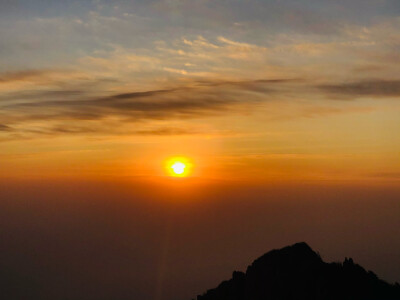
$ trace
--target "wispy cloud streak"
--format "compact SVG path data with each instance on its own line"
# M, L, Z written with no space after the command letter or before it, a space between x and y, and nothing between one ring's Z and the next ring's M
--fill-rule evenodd
M348 98L360 97L364 96L383 97L396 97L400 96L400 80L381 80L370 80L347 83L343 83L324 85L320 85L319 88L324 92L337 96L342 96Z

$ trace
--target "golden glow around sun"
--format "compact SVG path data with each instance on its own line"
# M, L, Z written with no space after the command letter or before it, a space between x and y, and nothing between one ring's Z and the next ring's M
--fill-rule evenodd
M182 157L175 157L168 159L166 162L166 170L169 176L178 177L186 177L190 175L192 170L193 165L188 158Z

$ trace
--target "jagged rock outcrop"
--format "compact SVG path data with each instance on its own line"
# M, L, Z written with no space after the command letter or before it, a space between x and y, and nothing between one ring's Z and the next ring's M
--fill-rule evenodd
M216 288L209 290L204 294L198 296L196 300L306 300L400 300L400 288L399 284L391 285L381 280L373 273L354 263L352 259L346 259L343 263L325 263L318 254L311 249L304 241L278 250L272 250L254 261L247 269L246 273L234 271L231 279L223 282Z

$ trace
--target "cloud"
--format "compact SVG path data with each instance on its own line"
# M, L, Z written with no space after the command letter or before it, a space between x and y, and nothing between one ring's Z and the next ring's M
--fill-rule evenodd
M31 98L28 91L16 101L6 101L1 107L0 119L4 123L13 127L13 134L32 135L108 134L123 135L173 135L198 134L198 130L190 130L183 125L172 127L166 124L160 127L155 126L156 122L196 119L247 113L258 107L265 109L265 120L273 121L297 118L311 118L334 114L371 112L372 107L331 106L328 102L322 103L312 100L320 97L315 91L315 87L327 94L345 98L355 98L366 95L379 96L391 96L400 95L400 82L379 80L314 86L312 82L297 78L278 78L276 79L242 80L188 80L178 87L141 91L137 91L104 95L107 91L101 91L100 96L84 90L61 90L33 91ZM4 131L8 130L8 126L0 129ZM140 129L136 129L139 123Z
M231 81L202 81L194 82L193 86L183 86L175 88L116 94L96 98L85 96L76 100L44 100L5 105L1 108L11 113L17 111L32 116L40 112L41 117L49 116L49 118L60 117L82 119L82 116L88 115L89 119L96 118L103 118L109 115L115 115L127 117L134 119L166 119L178 116L195 117L207 114L220 114L222 108L228 109L234 106L259 102L264 94L273 93L277 85L286 84L289 80L277 80ZM62 94L78 96L84 93L77 91L51 91L50 94ZM252 97L242 97L250 91L255 92ZM46 92L45 97L50 95Z
M0 99L10 100L27 97L40 97L46 94L50 97L59 96L70 96L96 88L110 84L115 84L117 79L105 76L101 74L97 75L87 71L81 71L71 68L63 69L48 69L26 70L11 72L6 72L0 73Z
M164 127L166 128L161 128L146 130L142 130L134 131L133 134L140 135L151 135L162 136L181 135L187 135L198 134L202 133L194 130L190 130L182 128L168 127Z
M255 49L263 50L267 50L266 48L257 46L252 44L234 41L226 38L222 36L221 36L217 38L219 39L217 40L224 44L226 44L230 46L235 46L233 47L237 50L246 51L251 51Z
M255 80L239 81L207 80L191 81L178 87L135 92L117 93L101 96L78 90L61 90L33 91L30 98L29 92L24 92L20 98L8 99L1 107L0 118L13 126L17 133L30 134L89 134L106 133L148 135L178 135L194 133L186 128L174 128L170 127L156 128L134 130L128 125L133 123L160 120L171 120L201 118L213 116L227 115L229 113L241 113L263 102L284 90L284 86L291 83L292 79L276 79L272 80Z
M238 81L218 80L197 80L196 83L206 86L225 86L240 87L251 90L254 86L268 85L272 86L272 84L282 84L301 81L301 79L293 78L294 79L287 78L289 79L269 79L247 80Z
M398 36L393 25L399 22L389 21L387 26L341 26L341 34L334 39L327 39L321 36L277 32L266 40L255 33L246 37L223 31L207 33L189 32L184 36L148 39L151 47L144 43L140 48L110 40L106 48L100 47L94 52L80 51L79 57L68 66L62 65L53 68L35 69L17 72L0 73L0 123L12 126L14 132L24 132L28 134L84 134L116 132L112 127L121 127L131 134L154 135L177 134L179 130L155 130L142 127L135 131L121 125L167 120L202 118L213 116L226 116L233 113L247 114L252 109L262 106L265 112L265 120L279 120L286 118L310 117L349 112L355 112L350 105L334 104L321 100L327 95L331 98L354 99L367 96L380 97L395 97L400 95L399 82L380 61L367 59L372 55L384 55L394 53L398 45ZM100 28L105 24L125 26L125 20L105 19L98 13L91 15L85 23L93 18L102 22ZM376 65L372 71L355 74L355 69L371 65L372 60ZM40 23L58 23L66 20L50 20L36 19ZM346 82L344 78L353 78L355 82ZM363 111L372 109L363 107L356 110ZM369 79L373 70L375 79ZM79 126L71 126L76 120ZM82 23L72 25L80 28Z
M50 72L46 70L24 70L26 71L12 72L11 72L0 74L0 83L8 83L17 81L34 80L40 79L47 75Z
M351 97L351 98L367 96L380 97L395 97L400 96L400 80L381 80L369 80L347 83L339 83L337 84L321 85L317 87L322 90L322 91L331 95L338 96L346 97L347 98Z
M114 124L114 126L111 124L104 124L100 123L83 125L77 125L69 123L62 125L57 125L49 128L39 129L31 129L22 131L25 134L52 135L60 135L58 134L67 135L85 134L116 135L130 135L153 136L162 136L185 135L202 134L203 132L189 128L173 127L163 126L165 127L156 127L147 129L139 130L133 130L129 125L127 126L123 124Z
M11 127L8 126L4 124L0 124L0 132L3 131L11 131Z

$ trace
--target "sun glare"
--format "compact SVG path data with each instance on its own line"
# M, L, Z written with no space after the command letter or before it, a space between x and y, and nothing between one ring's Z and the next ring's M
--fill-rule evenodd
M166 161L166 170L168 174L169 175L175 177L186 177L190 175L193 164L191 163L189 159L182 157L173 157L175 158L171 158Z
M185 164L180 162L178 162L174 163L171 167L171 168L175 174L181 175L182 174L185 172L186 165Z

